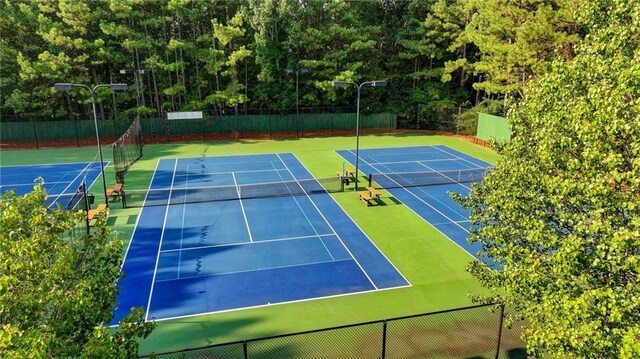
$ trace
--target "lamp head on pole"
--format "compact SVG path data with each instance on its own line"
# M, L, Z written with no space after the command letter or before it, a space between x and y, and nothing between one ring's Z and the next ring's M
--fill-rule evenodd
M148 74L152 71L149 69L138 69L137 71L134 69L122 69L118 71L121 74L125 74L129 75L137 73L136 72L140 74Z
M347 83L346 81L333 81L332 84L333 87L346 87Z
M371 84L374 87L385 87L387 85L387 81L385 80L378 80L376 81L372 81Z
M128 85L124 83L118 83L114 84L109 84L110 89L116 91L123 91L128 89Z
M55 83L54 86L55 89L59 91L68 91L73 89L74 85L71 83Z

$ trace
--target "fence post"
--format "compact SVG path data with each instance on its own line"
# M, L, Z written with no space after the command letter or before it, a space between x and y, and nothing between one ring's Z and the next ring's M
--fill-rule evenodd
M202 128L203 142L206 142L206 120L203 115L201 124Z
M32 124L34 133L34 137L37 150L38 148L39 150L39 144L38 140L37 129L36 127L34 118L32 116Z
M240 131L239 126L239 117L236 113L235 119L236 135L236 140L239 140L239 135Z
M500 354L501 344L501 340L503 328L504 310L504 304L500 304L500 308L499 327L497 345L495 357L495 359L498 359Z
M115 138L117 139L119 138L118 133L116 121L115 119L112 120L113 124L113 133Z
M248 354L247 341L243 341L243 351L244 359L248 359Z
M385 319L383 322L383 329L382 348L381 359L385 359L386 355L386 349L387 331L387 322Z
M75 132L75 135L76 139L77 147L80 147L79 138L78 130L77 125L77 117L76 119L74 115L73 120Z

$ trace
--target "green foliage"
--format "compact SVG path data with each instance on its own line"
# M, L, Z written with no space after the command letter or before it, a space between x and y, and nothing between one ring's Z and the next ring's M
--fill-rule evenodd
M582 4L576 14L590 33L577 49L573 61L555 61L547 74L526 86L524 99L508 114L516 136L504 149L504 156L495 168L464 202L472 209L471 220L476 226L470 241L483 244L481 255L496 260L497 266L492 268L475 261L468 269L493 293L482 300L503 302L519 311L529 324L525 332L529 352L541 357L562 358L636 358L640 356L640 208L640 50L640 3L611 0L598 0Z
M300 106L331 106L354 107L353 91L334 91L331 80L341 79L357 82L380 79L388 79L389 87L362 97L363 108L396 112L402 123L414 123L418 106L431 109L434 117L444 107L476 104L486 100L502 100L503 107L508 107L511 98L520 98L523 86L533 78L548 71L550 62L557 57L571 62L574 48L588 32L588 20L577 18L575 8L590 1L556 0L552 1L462 0L361 1L327 0L172 1L126 0L115 1L5 0L0 25L7 29L0 40L1 82L0 101L4 115L28 113L45 114L84 114L91 110L86 91L57 92L51 89L54 82L71 82L89 84L125 82L131 86L129 91L99 98L99 112L109 118L139 107L151 108L158 117L163 110L193 108L218 112L244 103L246 107L276 110L295 107L296 101L296 79L290 70L303 67L315 71L298 78ZM152 72L121 75L119 69L148 69Z
M2 194L0 200L0 320L0 356L10 358L55 357L79 357L128 358L136 355L138 345L135 338L148 336L156 324L144 322L141 309L135 309L115 330L105 327L101 324L110 321L118 289L116 285L120 275L122 241L110 239L109 230L105 225L106 218L102 217L90 236L85 233L72 235L76 226L83 221L83 213L60 210L49 211L43 204L46 194L41 185L36 185L33 192L22 197L9 192Z

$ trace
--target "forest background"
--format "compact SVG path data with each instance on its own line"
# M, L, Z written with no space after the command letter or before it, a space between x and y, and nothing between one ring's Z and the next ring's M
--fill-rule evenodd
M372 91L362 98L364 112L392 112L398 115L399 127L415 128L418 119L428 124L449 113L462 114L467 131L476 130L473 121L478 111L501 115L506 113L512 99L520 97L524 85L533 78L548 71L550 62L556 58L572 60L574 46L586 36L586 29L573 17L580 1L390 0L352 1L330 0L258 0L236 1L173 0L165 1L127 0L6 0L1 5L3 15L0 19L0 105L3 121L16 121L89 118L91 99L87 91L55 92L53 82L69 82L87 84L128 82L131 90L122 93L99 88L98 117L128 120L138 114L144 117L162 117L166 111L199 110L220 114L290 111L296 107L296 76L299 82L299 108L353 107L355 90L337 91L330 85L332 80L364 81L386 79L390 83L385 91Z

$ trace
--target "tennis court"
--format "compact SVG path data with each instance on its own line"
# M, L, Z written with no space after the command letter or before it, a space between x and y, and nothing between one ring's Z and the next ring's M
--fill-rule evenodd
M170 319L219 312L404 287L411 285L325 190L326 185L317 182L292 152L274 154L164 159L158 161L123 264L126 277L119 282L122 287L112 324L118 323L131 307L140 306L147 308L146 319Z
M4 166L0 167L0 194L12 189L18 195L23 195L32 191L37 179L42 178L43 182L43 186L46 190L48 195L45 202L50 208L58 204L67 207L74 196L80 185L84 182L89 187L95 182L100 175L100 163L96 162L75 162L73 163L47 164L29 165ZM109 164L105 161L105 167Z
M367 149L359 150L359 172L371 174L372 180L463 249L474 257L481 245L477 243L471 244L467 242L470 227L469 212L451 198L448 192L456 192L467 196L471 187L470 182L480 181L484 172L492 166L488 163L443 145L423 146ZM355 150L339 150L338 153L349 162L355 163Z

